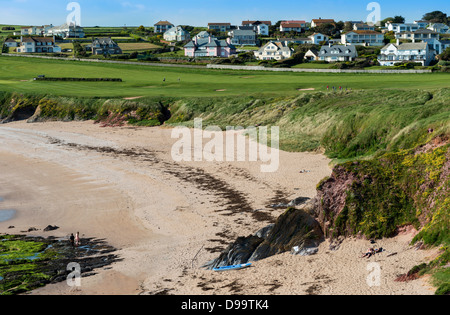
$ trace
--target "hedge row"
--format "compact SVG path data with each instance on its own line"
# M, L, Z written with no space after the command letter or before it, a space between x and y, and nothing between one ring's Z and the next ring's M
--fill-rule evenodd
M122 79L120 78L72 78L68 77L64 78L41 77L37 77L39 78L34 78L34 80L41 81L81 81L96 82L100 81L117 82L122 82Z

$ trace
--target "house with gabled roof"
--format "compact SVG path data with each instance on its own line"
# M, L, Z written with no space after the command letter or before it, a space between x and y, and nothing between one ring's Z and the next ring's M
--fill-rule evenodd
M11 47L9 48L14 47L12 48L17 47L18 47L18 43L16 42L17 41L11 38L9 38L5 40L4 45L7 47Z
M107 55L122 54L122 50L112 39L108 37L103 37L105 38L98 38L94 39L91 46L92 54L95 55Z
M341 35L341 42L344 46L346 44L359 45L380 46L384 46L384 34L375 31L369 30L354 30Z
M319 50L315 49L316 48L311 48L305 53L304 58L305 60L314 61L318 61L319 59Z
M45 36L56 36L64 38L83 38L85 37L85 33L83 27L73 24L69 24L65 23L65 24L47 29L45 32Z
M435 24L430 24L428 27L428 29L441 34L449 34L450 32L450 28L448 25L441 23L433 23Z
M254 52L255 58L261 60L279 60L286 59L292 57L294 50L291 48L289 48L286 42L274 41L270 41L262 47L257 51Z
M170 29L164 33L164 40L169 41L177 41L175 42L185 41L190 39L190 33L180 26L178 26Z
M214 37L210 36L207 38L200 38L194 37L194 39L184 46L185 54L186 57L222 57L227 58L232 55L236 54L236 48L231 42L230 37L225 40L220 40Z
M422 24L410 23L393 23L389 21L389 22L386 23L387 30L391 32L391 31L395 33L406 32L413 32L423 28L422 26L424 26Z
M218 32L227 32L231 30L232 28L232 27L231 23L217 23L213 22L215 23L208 23L208 29L217 31Z
M170 29L176 26L173 25L173 24L168 21L160 21L155 24L154 25L154 32L157 33L164 33Z
M248 46L256 46L257 44L257 39L256 32L252 29L247 30L243 29L237 29L229 32L229 36L231 37L231 43L236 46L239 45L239 46L243 45Z
M354 24L353 25L353 30L356 31L362 30L367 31L375 31L375 27L374 25L370 25L366 23L356 23Z
M252 27L253 30L259 35L268 36L269 34L269 28L272 24L272 22L270 21L258 21L260 20L253 21L247 20L249 21L244 21L242 22L242 26L247 27Z
M319 60L323 61L332 62L339 62L354 61L358 56L358 54L355 45L332 45L328 45L322 46L319 52Z
M430 49L430 47L427 42L413 43L400 43L398 39L396 44L392 43L385 46L381 49L381 53L378 57L378 62L383 66L393 66L398 63L413 62L422 64L422 66L428 66L434 58L436 53L434 49Z
M419 29L419 30L412 32L404 32L396 33L395 36L398 39L403 39L410 40L414 42L416 41L420 41L426 39L435 39L439 40L440 36L441 35L437 32L427 29Z
M17 53L57 53L61 52L61 48L55 44L55 37L21 37L20 43L17 49Z
M307 26L306 21L296 20L291 20L289 21L281 21L280 26L280 32L292 32L290 31L298 32L302 32Z
M311 22L311 27L314 28L324 24L336 24L335 20L333 19L324 19L321 18L317 19L313 19Z

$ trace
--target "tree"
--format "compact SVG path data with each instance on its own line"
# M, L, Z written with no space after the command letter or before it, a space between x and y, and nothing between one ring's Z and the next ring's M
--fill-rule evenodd
M423 16L423 20L425 20L431 23L447 23L449 22L449 18L446 14L441 11L432 11L434 12L427 13Z
M394 18L393 17L389 17L381 21L381 26L383 26L383 27L389 22L393 22L394 20Z
M144 26L142 25L138 27L137 30L139 32L145 32L146 30Z
M345 22L343 30L345 33L349 32L353 30L353 23L349 22Z
M450 61L450 47L448 48L444 51L444 52L439 55L439 59L442 60L446 61Z
M394 16L393 21L391 22L396 23L405 23L405 18L401 16Z
M331 36L337 32L337 26L331 23L325 23L320 25L315 28L316 32Z

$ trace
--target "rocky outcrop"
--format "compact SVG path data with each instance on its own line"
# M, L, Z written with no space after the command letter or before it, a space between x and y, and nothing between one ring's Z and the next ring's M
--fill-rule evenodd
M253 235L239 238L233 243L216 259L203 266L208 269L246 263L261 260L274 255L290 251L295 247L296 249L295 254L304 255L310 255L316 253L319 245L324 239L320 226L311 214L312 204L307 204L300 209L290 208L282 215L278 219L275 224L270 225L259 231Z

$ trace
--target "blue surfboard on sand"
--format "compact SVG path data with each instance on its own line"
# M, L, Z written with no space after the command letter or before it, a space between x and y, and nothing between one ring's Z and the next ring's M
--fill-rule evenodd
M212 270L220 272L221 271L225 271L238 270L250 267L252 264L250 263L246 263L248 264L242 264L230 266L215 268Z

